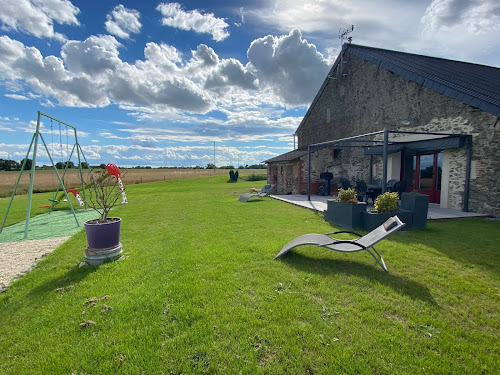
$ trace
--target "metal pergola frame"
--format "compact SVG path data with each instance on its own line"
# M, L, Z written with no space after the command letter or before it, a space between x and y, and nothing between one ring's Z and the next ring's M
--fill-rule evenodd
M463 211L468 212L469 191L472 150L472 135L446 133L428 132L398 131L390 130L384 130L375 132L324 142L308 145L308 201L311 201L311 153L320 149L336 145L336 148L356 148L367 147L361 144L351 145L348 143L369 143L383 145L383 168L382 193L387 192L387 176L388 150L389 144L406 143L410 141L396 141L398 140L389 141L389 134L410 134L437 135L445 137L452 136L458 136L465 137L466 157L466 170L463 205ZM383 140L363 140L359 138L375 136L383 133ZM370 155L370 167L372 166L373 155ZM370 169L370 181L372 176L372 170Z

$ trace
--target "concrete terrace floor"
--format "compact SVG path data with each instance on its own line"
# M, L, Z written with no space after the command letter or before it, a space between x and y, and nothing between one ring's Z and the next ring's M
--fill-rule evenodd
M327 200L332 198L328 196L311 195L311 201L308 201L307 195L271 195L272 198L306 208L319 212L324 212L327 208ZM471 217L488 217L489 215L470 212L465 212L446 208L442 208L437 204L429 204L428 219L447 219ZM373 207L373 205L368 205L368 207Z

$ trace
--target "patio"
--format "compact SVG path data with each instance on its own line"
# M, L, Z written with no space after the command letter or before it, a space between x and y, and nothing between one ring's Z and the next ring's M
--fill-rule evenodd
M327 208L327 200L332 198L327 196L312 195L309 202L307 195L271 195L272 198L296 205L313 210L317 212L324 212ZM437 204L429 204L428 219L451 219L471 217L487 217L490 215L470 212L465 212L452 209L442 208ZM373 207L373 205L368 205L368 207Z

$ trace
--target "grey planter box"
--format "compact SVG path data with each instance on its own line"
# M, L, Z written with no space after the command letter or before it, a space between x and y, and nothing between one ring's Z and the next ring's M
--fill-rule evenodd
M398 216L400 220L406 224L401 230L408 230L412 228L413 212L406 210L401 210L396 212L380 213L363 212L361 215L362 228L367 231L371 231L381 225L387 220L392 217L396 215Z
M413 228L422 228L426 226L428 212L429 202L429 196L424 194L402 193L401 200L401 208L413 212Z
M366 212L367 206L366 202L350 203L338 202L334 200L327 200L327 209L324 214L324 219L331 224L345 228L361 228L361 213Z

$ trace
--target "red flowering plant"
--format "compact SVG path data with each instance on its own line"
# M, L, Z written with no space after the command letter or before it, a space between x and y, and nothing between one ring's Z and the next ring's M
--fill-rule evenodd
M338 192L338 194L336 198L335 196L335 200L339 202L350 203L356 203L358 202L357 198L357 194L355 190L352 188L344 189L340 188Z

